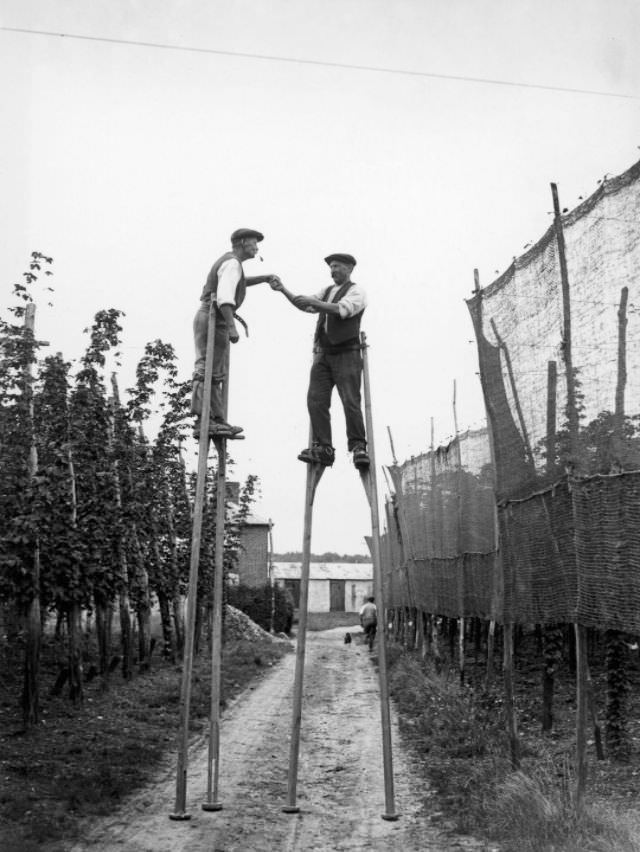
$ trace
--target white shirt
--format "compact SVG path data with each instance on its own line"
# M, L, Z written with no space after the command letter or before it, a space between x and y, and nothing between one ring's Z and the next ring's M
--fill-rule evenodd
M237 286L241 279L242 273L241 263L236 257L227 259L219 268L218 273L217 302L218 306L228 304L236 307L236 292Z
M368 303L365 291L360 285L354 283L343 297L339 300L338 305L340 317L343 319L353 316L366 308ZM314 294L314 298L328 302L331 302L336 293L342 285L333 285L326 298L323 299L326 288Z
M375 603L368 601L361 607L359 614L360 617L369 620L377 619L377 608Z

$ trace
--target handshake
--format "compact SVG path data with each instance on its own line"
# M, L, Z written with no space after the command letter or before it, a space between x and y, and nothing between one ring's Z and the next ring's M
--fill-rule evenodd
M313 306L308 297L300 295L294 296L287 291L279 276L275 275L270 275L268 281L272 290L282 292L294 306L304 311Z

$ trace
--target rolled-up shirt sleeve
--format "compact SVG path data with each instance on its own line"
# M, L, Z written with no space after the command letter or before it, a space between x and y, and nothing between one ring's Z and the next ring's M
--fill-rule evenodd
M239 281L240 282L242 272L240 262L235 258L231 258L221 265L218 271L217 302L218 306L227 304L236 307L236 292Z
M355 283L338 303L339 313L341 319L346 319L359 313L367 307L367 298L364 289ZM339 287L336 285L331 290L325 300L326 288L313 295L315 299L331 302ZM316 309L310 309L316 312Z
M348 291L338 302L340 317L344 319L354 316L364 310L367 306L367 299L366 294L362 288L358 285L354 285Z

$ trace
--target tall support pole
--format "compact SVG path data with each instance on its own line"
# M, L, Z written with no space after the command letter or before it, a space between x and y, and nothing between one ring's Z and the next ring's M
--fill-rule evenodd
M197 599L198 578L203 512L204 505L209 443L209 429L215 329L216 305L212 298L209 315L201 421L201 428L199 440L197 476L192 531L190 571L189 577L180 704L178 755L176 779L176 794L174 811L169 815L172 820L189 820L191 815L186 812L186 800L189 728L189 716Z
M562 640L562 632L559 624L543 624L543 646L544 662L542 684L542 732L551 732L553 725L553 706L555 686L555 676L558 666L558 649ZM557 365L555 360L549 360L547 370L547 405L546 428L546 468L549 479L554 478L556 465L557 423ZM560 564L559 549L550 518L545 511L546 519L550 537Z
M511 766L514 770L520 767L520 750L517 727L514 698L514 676L513 653L513 621L505 621L503 628L503 670L505 705L505 711L510 749Z
M217 811L223 809L218 794L220 746L220 711L222 648L222 624L225 512L226 482L226 438L213 438L218 457L218 464L216 482L216 505L215 528L213 607L211 662L210 721L207 770L207 797L201 808L206 811Z
M439 489L437 488L435 454L435 424L433 416L430 416L430 449L429 453L430 467L430 493L429 497L431 528L431 537L427 541L427 553L436 559L442 552L442 542L439 506ZM431 644L436 672L441 670L441 659L438 633L439 629L438 611L440 600L431 602L431 609L434 610L430 613L431 625Z
M556 465L556 446L557 438L556 433L557 429L556 425L557 413L557 363L551 359L548 363L547 378L547 412L546 435L546 466L548 474L552 476Z
M374 595L377 602L379 628L377 632L378 670L379 676L385 798L385 812L381 815L384 820L394 821L400 818L395 809L392 758L391 728L386 650L388 628L384 598L380 545L380 533L374 438L369 369L367 351L366 335L361 332L361 340L363 364L363 385L365 408L365 419L370 466L359 471L371 509L372 533L372 550L374 582Z
M572 455L577 447L578 421L578 414L576 404L575 378L572 357L571 305L564 235L557 187L556 183L551 183L554 211L554 223L561 280L563 311L563 355L566 371L568 417L571 449ZM574 465L577 459L572 459Z
M581 586L577 536L577 513L571 473L568 485L571 489L574 527L574 538L577 573L577 610L574 625L576 645L576 772L575 807L577 812L581 812L583 808L587 774L587 721L588 669L586 631L579 621L580 593ZM578 430L579 424L576 400L575 375L572 358L571 305L564 236L558 193L556 184L552 182L551 186L554 209L554 222L561 280L563 303L563 354L565 363L567 388L567 406L572 470L576 471L578 463Z
M628 287L621 288L621 295L618 313L618 360L617 379L615 397L615 420L617 436L620 443L618 452L622 452L622 443L624 432L625 390L627 379L626 352L626 330L628 322L627 317Z
M273 523L270 517L268 520L268 575L271 599L269 633L275 634L275 591L273 571L273 558L274 554L273 541Z
M464 558L462 536L462 467L460 439L457 414L457 383L454 379L453 388L453 412L456 443L457 489L457 556L459 560L458 597L460 615L458 621L459 628L458 643L459 673L460 684L464 685L465 653L465 623L464 600Z
M411 567L415 572L415 559L414 548L410 537L409 526L406 518L405 503L405 493L400 479L399 486L396 490L396 502L398 526L401 544L407 594L407 605L410 610L417 609L416 598L411 577ZM397 462L390 427L387 427L395 469L397 466ZM414 483L414 488L417 501L418 499L417 474Z
M487 413L486 412L487 430L488 434L491 463L493 471L493 489L494 493L493 508L495 563L496 569L503 564L499 556L500 545L499 522L496 490L497 480L496 457L493 430ZM487 666L485 683L487 687L492 683L494 675L494 662L495 632L496 622L495 618L497 606L496 598L497 594L497 584L494 580L494 586L492 598L491 616L488 628L487 639ZM479 270L474 268L474 293L478 299L482 299Z
M436 484L435 441L435 427L434 418L430 416L430 445L429 456L430 466L429 470L430 484L430 502L431 538L427 542L427 552L431 557L436 558L442 551L441 533L439 526L438 503L437 505L438 495Z
M25 731L38 723L40 718L39 701L39 676L42 633L42 623L40 601L40 546L37 532L33 543L32 566L31 574L32 588L25 621L25 636L24 679L22 701L23 720ZM34 434L33 367L33 361L28 362L24 369L24 392L27 396L30 439L30 444L27 464L28 488L32 488L38 465L38 457ZM24 325L25 337L29 337L32 346L35 333L35 322L36 304L28 301L25 310Z
M534 464L533 454L521 404L510 355L508 347L500 335L496 325L495 320L491 317L490 324L492 329L498 346L504 357L511 390L521 432L526 455L528 463L532 465Z
M298 813L297 798L297 784L302 708L302 698L306 644L309 580L313 505L316 489L324 471L324 466L316 463L307 465L302 559L298 627L296 643L296 658L294 684L292 723L290 745L287 802L282 809L285 813ZM309 447L313 439L310 433Z
M398 464L395 451L393 439L390 427L388 425L387 428L391 451L394 467Z

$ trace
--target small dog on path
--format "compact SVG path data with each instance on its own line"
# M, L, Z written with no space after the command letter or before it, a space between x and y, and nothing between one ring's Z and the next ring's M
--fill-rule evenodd
M345 636L344 637L344 644L351 644L352 642L352 637L350 633L351 632L346 632Z

